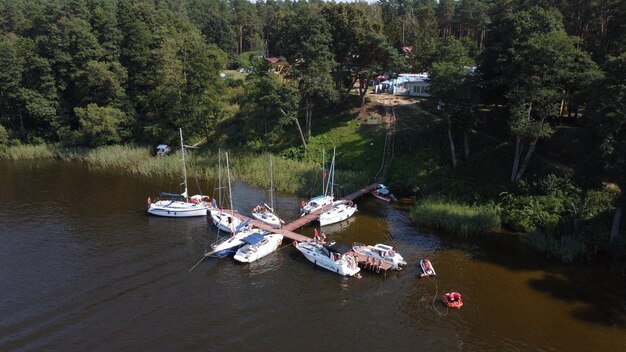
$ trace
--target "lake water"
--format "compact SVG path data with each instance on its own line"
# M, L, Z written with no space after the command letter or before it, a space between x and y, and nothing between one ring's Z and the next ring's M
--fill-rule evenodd
M359 210L349 222L325 231L331 239L342 242L391 243L409 262L407 269L384 276L363 272L361 279L343 277L314 266L290 245L248 266L229 259L209 259L187 272L202 257L207 244L215 240L215 231L204 218L178 219L159 218L146 215L146 198L162 191L177 191L179 181L120 175L117 171L90 170L79 164L56 161L0 161L0 351L80 351L143 350L166 351L200 350L259 351L359 350L512 351L626 351L626 279L599 269L597 273L581 265L564 265L520 248L517 241L509 237L465 240L421 231L410 222L407 203L385 204L369 196L357 200ZM233 186L235 205L243 214L264 199L264 191L238 183ZM279 194L277 208L285 219L295 219L300 198ZM461 291L465 305L461 310L449 310L440 302L443 291ZM439 274L435 280L419 279L418 259L429 257ZM312 235L312 226L303 232Z

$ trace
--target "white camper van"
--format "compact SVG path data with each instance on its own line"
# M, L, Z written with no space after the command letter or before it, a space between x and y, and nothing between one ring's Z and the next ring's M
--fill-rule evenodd
M156 155L159 156L164 156L168 154L171 150L171 149L168 145L162 144L161 144L156 147Z

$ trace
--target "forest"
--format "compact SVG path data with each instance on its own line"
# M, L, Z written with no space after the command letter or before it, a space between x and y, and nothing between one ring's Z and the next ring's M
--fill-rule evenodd
M600 253L626 254L622 215L626 200L626 79L626 2L618 0L381 0L372 2L201 0L0 0L0 149L24 145L56 145L92 148L114 145L155 145L162 142L175 143L178 127L211 146L228 146L252 153L272 151L294 160L306 159L307 144L315 141L317 123L332 124L336 112L364 105L373 81L381 75L391 77L404 72L429 72L431 98L422 105L438 118L435 141L446 155L438 169L444 168L447 179L467 179L464 169L481 167L476 159L489 137L504 139L511 148L506 158L489 161L504 174L502 188L458 187L409 184L407 193L427 199L414 208L416 220L436 227L453 222L433 210L441 205L450 217L452 204L461 203L462 211L494 213L511 230L534 234L536 247L563 259L593 256ZM539 151L567 165L571 172L564 174L540 171L534 164ZM282 76L270 72L267 58L277 58L291 68ZM246 70L245 78L225 79L224 70Z

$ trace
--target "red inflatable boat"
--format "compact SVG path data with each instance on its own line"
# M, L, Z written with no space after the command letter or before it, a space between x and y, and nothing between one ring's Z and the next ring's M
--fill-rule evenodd
M454 308L461 308L463 305L461 294L457 292L453 292L449 293L446 293L443 298L444 303L449 307Z

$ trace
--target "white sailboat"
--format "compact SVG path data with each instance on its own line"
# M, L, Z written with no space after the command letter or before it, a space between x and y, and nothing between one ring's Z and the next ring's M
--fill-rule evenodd
M323 152L323 157L322 168L323 172L322 183L322 188L323 194L312 198L307 201L303 201L301 205L301 216L311 213L315 211L333 203L334 198L332 195L328 195L328 190L329 186L330 178L328 184L326 181L326 174L325 165L324 150ZM334 161L334 155L333 157L333 163ZM331 191L332 194L332 188Z
M294 242L296 247L308 260L321 267L334 272L340 275L347 276L353 276L359 273L360 269L357 264L356 258L352 255L352 251L347 247L337 243L333 242L325 244L313 241L307 242Z
M333 207L322 213L319 218L320 226L324 226L334 224L346 220L352 216L357 210L357 205L350 202L342 201L338 201L333 203Z
M255 261L277 250L282 243L283 235L277 234L264 234L257 232L255 232L241 240L246 244L238 250L234 257L234 259L241 262L250 263Z
M228 181L228 190L230 205L230 209L225 209L221 208L217 209L212 209L210 212L212 220L215 226L217 226L219 230L229 233L235 233L237 228L242 222L240 218L235 215L235 211L233 207L232 192L230 174L229 164L228 153L226 153L226 158ZM219 180L221 176L221 170L219 175L218 175L218 181L220 185L220 193L221 191L221 180ZM218 156L219 167L221 168L221 160Z
M153 202L148 200L149 207L147 211L150 214L165 217L188 217L203 216L207 215L207 211L212 207L208 196L200 195L195 195L188 198L187 172L185 158L185 147L183 142L182 129L179 129L180 135L181 150L184 180L184 192L180 194L161 192L160 195L175 198L184 198L184 201L175 199L167 200L158 200Z
M328 225L343 221L347 219L353 215L357 210L357 206L351 201L347 201L341 200L333 203L332 207L321 214L319 218L320 226ZM335 196L333 191L334 187L335 167L335 150L333 156L333 160L331 164L331 172L330 183L331 197Z
M270 205L265 204L261 205L255 207L251 215L256 219L272 226L275 228L280 228L284 222L276 215L274 205L273 173L273 165L272 156L270 153L270 187L269 191Z

